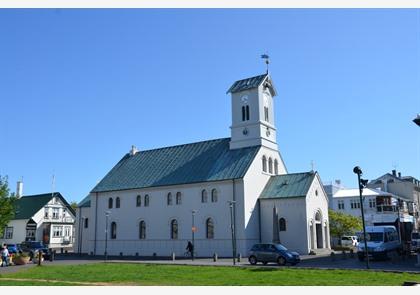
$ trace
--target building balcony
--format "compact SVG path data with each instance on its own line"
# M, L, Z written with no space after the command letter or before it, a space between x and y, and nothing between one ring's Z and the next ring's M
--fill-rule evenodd
M44 216L44 222L56 222L69 223L73 223L74 221L75 220L71 217L67 216L64 217L60 216Z

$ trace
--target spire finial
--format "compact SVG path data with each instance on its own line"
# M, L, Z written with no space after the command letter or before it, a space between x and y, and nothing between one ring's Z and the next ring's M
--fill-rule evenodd
M266 53L264 54L262 54L261 57L263 59L265 59L265 61L267 68L266 72L267 74L269 73L269 69L268 67L269 63L270 63L268 54Z

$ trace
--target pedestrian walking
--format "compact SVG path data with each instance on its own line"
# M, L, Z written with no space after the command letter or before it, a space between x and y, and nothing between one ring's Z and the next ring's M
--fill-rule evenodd
M1 253L1 257L2 261L1 263L1 267L5 266L9 266L8 265L9 252L6 245L4 243Z

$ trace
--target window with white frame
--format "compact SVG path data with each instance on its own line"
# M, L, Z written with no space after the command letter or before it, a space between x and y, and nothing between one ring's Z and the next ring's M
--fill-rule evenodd
M35 236L35 229L26 229L26 237L29 238L34 238Z
M218 201L218 193L216 189L213 189L211 192L211 200L213 203Z
M345 209L344 200L339 200L338 203L338 209L340 210L344 210Z
M149 195L146 194L144 197L144 206L147 207L149 206Z
M375 208L376 206L376 199L369 199L369 208Z
M360 209L361 207L360 205L360 201L357 199L352 199L351 202L351 209Z
M13 239L13 227L6 227L5 232L5 239Z
M58 219L59 217L59 208L52 208L52 218L54 219Z
M50 208L46 207L44 209L44 218L48 219L49 217L49 209Z
M201 195L201 202L203 203L207 203L208 199L207 192L204 188L204 190L202 190Z
M53 226L53 237L62 237L63 231L63 226Z
M64 229L64 236L69 237L71 234L71 227L69 226L65 226Z

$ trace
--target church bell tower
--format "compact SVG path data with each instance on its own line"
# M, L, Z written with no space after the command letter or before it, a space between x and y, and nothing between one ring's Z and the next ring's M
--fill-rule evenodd
M227 92L231 94L232 116L231 134L230 149L235 149L253 146L261 145L277 151L278 149L276 141L276 129L274 125L274 110L273 97L277 95L270 76L268 73L261 75L237 81L231 86Z

